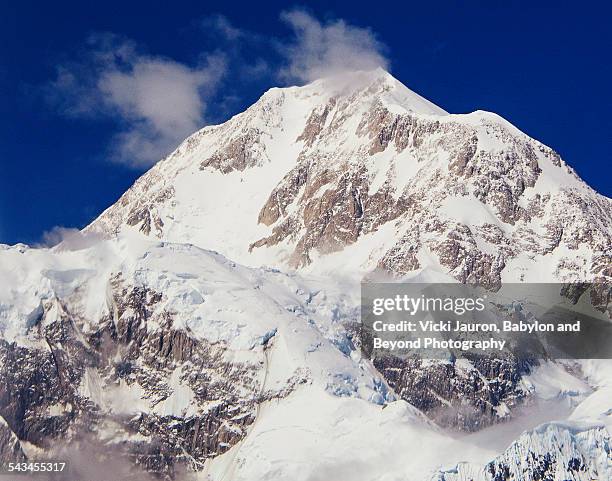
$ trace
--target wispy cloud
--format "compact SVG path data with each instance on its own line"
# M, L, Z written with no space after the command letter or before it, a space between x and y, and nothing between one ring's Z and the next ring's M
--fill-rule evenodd
M218 40L223 42L229 57L240 57L240 65L232 66L244 72L252 71L260 75L267 74L270 81L276 81L304 83L321 78L348 71L365 70L372 70L378 67L388 69L390 62L386 56L387 48L369 28L354 26L342 19L319 20L305 10L297 8L281 12L279 19L290 27L291 33L283 38L269 36L239 28L226 17L221 15L208 17L202 21L202 26L208 33L213 33ZM245 45L267 51L267 58L250 58L248 62L240 52Z
M251 36L251 34L242 29L238 28L234 25L231 22L226 16L220 14L216 14L204 18L201 23L202 28L213 31L217 34L221 34L226 40L233 41L237 40L246 36Z
M51 99L58 104L66 115L81 117L111 116L119 121L120 130L113 140L111 149L112 159L134 167L144 167L150 165L168 153L183 139L204 124L208 96L214 92L225 71L225 58L219 54L204 55L197 65L189 66L167 58L142 54L132 42L110 35L98 35L90 40L91 48L83 62L59 66L56 78L47 90Z
M136 164L148 163L168 152L180 141L203 125L206 108L206 93L215 88L223 68L223 60L218 57L209 57L204 65L194 69L170 60L144 57L138 57L129 65L128 69L111 69L103 72L98 81L97 87L109 109L114 111L127 123L128 129L117 136L117 155L119 159Z
M145 53L134 42L113 34L96 34L89 39L88 47L79 60L59 65L55 79L46 87L47 96L63 114L73 117L104 118L115 121L117 131L110 143L109 154L113 160L138 169L148 167L167 154L187 136L205 125L212 118L206 115L213 100L216 113L230 111L242 101L237 97L248 82L271 86L280 83L302 83L347 71L387 68L386 48L370 29L352 25L341 19L320 21L304 10L294 9L281 13L281 19L292 29L288 38L273 37L239 28L224 16L216 15L203 19L199 25L204 33L215 40L215 52L201 52L198 62L187 64L165 57Z
M386 47L370 29L351 25L341 19L324 22L318 20L304 10L296 9L281 13L281 19L287 23L293 31L294 38L280 49L287 63L281 67L280 73L284 78L301 82L306 82L348 71L365 70L372 70L378 67L388 68L389 62L385 55Z

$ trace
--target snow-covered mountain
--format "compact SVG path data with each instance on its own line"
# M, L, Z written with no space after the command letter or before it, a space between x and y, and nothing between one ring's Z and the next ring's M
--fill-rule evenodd
M535 141L495 114L481 111L459 115L449 114L412 92L387 73L381 70L324 80L302 87L269 90L250 108L221 125L204 128L186 140L176 151L145 174L119 201L100 216L87 230L113 234L130 225L150 236L178 242L187 242L218 251L237 262L256 266L264 264L283 268L308 267L317 271L367 271L378 268L402 275L421 269L433 269L457 279L495 285L503 281L589 280L611 274L610 233L612 229L611 201L590 189L551 149Z
M0 392L0 457L68 456L77 472L91 476L92 466L73 453L88 446L96 452L96 471L127 480L134 465L161 477L218 480L402 479L422 481L612 479L610 447L612 364L602 361L527 364L515 358L398 363L364 358L359 348L359 281L383 272L396 278L477 283L495 290L503 282L612 281L612 201L594 192L552 151L492 113L449 114L411 91L385 72L378 70L323 79L303 87L272 89L250 108L221 125L203 128L139 179L131 189L80 234L49 250L20 245L0 247Z

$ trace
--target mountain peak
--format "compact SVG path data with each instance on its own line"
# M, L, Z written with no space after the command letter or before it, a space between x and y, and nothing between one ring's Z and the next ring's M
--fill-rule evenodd
M356 100L363 101L365 97L377 97L393 111L396 110L428 115L447 115L447 112L410 89L398 80L391 73L379 67L373 70L365 71L356 71L337 73L314 81L302 87L295 87L291 89L299 89L317 95L333 97L348 97L355 96Z
M446 111L407 87L390 73L379 66L375 70L359 71L349 71L337 73L315 80L303 86L274 87L265 92L261 98L262 102L271 101L275 102L279 96L289 95L300 98L307 98L318 104L326 103L331 100L350 99L356 104L367 104L377 100L392 112L400 114L408 113L443 116L448 115Z
M383 69L331 76L303 86L271 89L253 106L223 124L204 128L182 143L175 152L144 175L116 204L103 213L88 229L112 235L130 227L164 240L190 243L215 250L243 264L277 266L304 269L358 270L369 272L380 269L405 277L429 269L462 281L494 286L503 281L553 281L571 278L590 279L602 275L610 260L603 254L610 241L610 200L597 195L580 181L553 150L530 138L496 115L481 112L451 115L412 91ZM575 267L565 254L579 247L588 253L583 264ZM545 257L549 271L534 267Z

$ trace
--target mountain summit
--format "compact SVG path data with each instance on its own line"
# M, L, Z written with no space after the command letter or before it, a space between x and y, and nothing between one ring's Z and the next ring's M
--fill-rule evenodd
M86 229L112 236L124 229L135 229L154 237L212 248L244 264L315 270L366 272L381 270L403 277L427 270L462 281L494 286L504 281L590 280L609 276L612 217L611 201L591 190L553 150L531 138L495 114L479 111L468 114L449 114L405 87L388 73L379 69L318 80L306 86L270 89L250 108L220 125L206 127L185 140L175 151L145 174L112 206Z

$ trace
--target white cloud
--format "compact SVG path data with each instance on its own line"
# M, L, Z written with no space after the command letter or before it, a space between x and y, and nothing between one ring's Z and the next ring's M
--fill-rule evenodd
M144 57L136 57L126 69L111 68L103 71L97 83L97 88L107 106L118 113L125 122L128 128L117 136L116 151L119 159L138 166L148 164L169 152L179 142L203 125L206 106L206 93L216 87L224 63L217 57L209 57L207 64L195 69L170 60Z
M384 54L386 48L376 37L370 29L353 26L340 19L324 23L319 21L305 11L297 9L281 13L281 17L293 30L295 37L293 42L281 47L281 51L286 59L287 65L281 69L281 75L288 80L303 82L307 82L320 78L338 74L349 71L364 70L372 70L378 67L388 69L389 63Z
M302 83L348 71L367 70L389 66L384 54L386 48L369 29L351 25L341 19L322 22L302 10L295 9L281 14L281 19L290 26L294 34L288 39L270 37L236 27L226 17L219 15L209 17L201 21L203 30L215 39L216 48L223 49L223 53L202 54L199 63L188 65L168 58L142 53L135 43L112 34L92 35L84 60L58 66L56 78L47 88L47 95L66 115L74 117L108 118L116 122L117 132L110 144L110 156L114 160L135 168L146 168L169 153L186 137L203 126L220 111L234 113L224 104L244 106L234 99L249 82L257 85L281 80ZM220 81L225 75L228 85L225 91L219 92ZM212 98L216 101L213 115L206 115Z
M60 67L56 78L51 87L55 98L59 98L65 113L72 116L111 116L118 119L121 129L114 138L111 149L114 159L133 167L145 167L151 165L167 154L181 141L190 134L204 125L208 96L214 92L225 70L225 61L221 55L207 55L199 65L193 67L165 58L139 54L133 43L106 34L92 39L93 48L85 65L80 64Z

